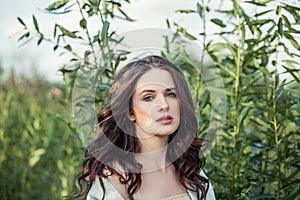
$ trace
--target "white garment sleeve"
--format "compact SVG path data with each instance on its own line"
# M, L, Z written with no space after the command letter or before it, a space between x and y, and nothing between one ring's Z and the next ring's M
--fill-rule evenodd
M116 189L107 179L103 178L102 180L105 188L105 200L124 200L121 195ZM88 193L87 198L86 200L102 200L103 196L103 190L100 184L99 178L95 178L97 179L94 181L90 190Z
M215 200L216 199L215 196L212 184L211 183L210 181L209 183L209 188L207 193L206 200ZM200 173L200 175L205 177L208 178L204 172L203 173L203 169Z
M88 192L86 200L102 200L103 194L103 190L100 185L99 179L97 178L96 178L92 185L92 186L89 192ZM105 187L106 191L105 200L123 200L123 198L121 196L113 186L105 179L103 179L103 183ZM206 200L215 200L215 196L213 188L211 183L209 183L209 187L208 192L206 198ZM195 195L188 191L191 196L191 197L193 200L197 197ZM202 176L207 177L203 171L201 171L200 174Z
M100 187L100 183L98 178L96 178L92 185L92 186L89 192L88 192L86 200L102 200L103 192L102 188Z

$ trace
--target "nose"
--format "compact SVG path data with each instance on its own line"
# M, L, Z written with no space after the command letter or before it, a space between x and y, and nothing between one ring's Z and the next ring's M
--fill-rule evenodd
M160 97L160 103L159 101L160 109L160 110L165 111L169 109L169 104L166 98L163 96L164 97Z

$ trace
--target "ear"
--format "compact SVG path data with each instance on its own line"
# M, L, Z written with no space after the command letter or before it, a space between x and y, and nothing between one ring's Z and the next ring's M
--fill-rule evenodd
M137 121L136 120L135 116L133 115L135 114L130 114L129 117L129 119L133 122Z

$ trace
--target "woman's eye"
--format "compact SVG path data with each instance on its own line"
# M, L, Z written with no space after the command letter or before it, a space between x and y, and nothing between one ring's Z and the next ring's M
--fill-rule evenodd
M176 94L172 92L168 93L167 92L167 96L174 97L176 97Z
M151 95L148 95L144 97L143 100L148 101L150 101L154 99L155 98Z

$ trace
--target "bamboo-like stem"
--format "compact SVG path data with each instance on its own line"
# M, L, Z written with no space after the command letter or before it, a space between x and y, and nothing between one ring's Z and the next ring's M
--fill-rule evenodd
M279 126L277 118L277 101L276 96L278 85L278 70L279 54L279 50L280 36L279 32L276 39L275 48L276 50L275 55L274 68L273 80L272 91L272 104L273 102L272 108L273 110L272 115L273 113L272 119L274 132L274 136L276 148L277 157L276 158L276 163L278 172L276 173L277 183L276 200L280 199L281 179L281 158L279 157L280 153L280 149L279 145L280 141L278 137L278 128ZM277 18L280 19L280 10L281 9L277 8Z
M88 39L89 46L91 47L93 57L95 65L96 67L97 65L97 60L93 44L89 31L87 27L84 28L84 29L86 33L86 35ZM82 19L86 21L86 19L82 11L82 9L80 5L80 2L77 0L76 0L77 6L78 4L79 11L81 15Z
M278 55L279 49L278 51L279 43L279 39L277 39L276 44L276 56L274 64L275 71L274 69L274 75L272 89L272 98L273 106L272 104L273 114L273 125L275 142L277 155L276 162L278 170L277 177L277 185L276 200L279 200L280 196L280 187L281 183L280 179L281 169L281 163L279 157L279 151L280 151L279 147L278 128L279 126L277 120L277 115L276 117L277 111L277 104L276 95L278 83L277 80L278 82L277 76L278 78L278 71L277 67L278 63Z
M201 70L203 67L204 61L204 57L206 50L206 30L207 32L206 25L206 9L205 0L202 0L201 3L203 7L202 12L202 18L203 26L202 24L203 32L202 50L203 50L201 57L200 64L200 71L197 80L196 93L196 97L198 101L200 97L201 80ZM200 113L200 110L199 111Z
M235 13L237 20L238 23L237 36L239 39L239 45L237 46L236 67L235 81L234 92L234 98L235 102L234 111L234 122L233 143L233 152L232 156L231 173L231 198L234 199L235 197L235 192L236 172L236 167L237 159L236 155L237 136L239 133L238 121L239 103L239 96L240 78L241 58L241 54L243 43L245 41L241 41L242 23L241 25L240 16L240 10L236 10L237 13ZM234 4L235 2L238 8L239 6L238 2L234 1Z

